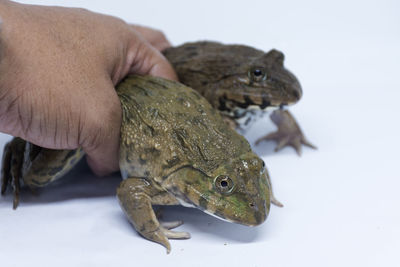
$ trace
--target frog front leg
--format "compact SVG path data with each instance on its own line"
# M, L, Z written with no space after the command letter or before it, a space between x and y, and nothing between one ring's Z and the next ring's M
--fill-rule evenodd
M152 204L158 204L165 205L178 204L177 200L170 195L166 191L161 191L155 188L146 180L142 178L129 178L121 182L121 183L117 190L117 194L120 205L129 220L138 232L144 237L150 240L158 243L166 247L168 254L171 249L168 239L186 239L190 238L190 234L186 232L177 232L169 230L177 227L183 223L181 222L175 222L160 224L156 216L152 207Z
M301 130L298 124L292 115L286 110L279 109L273 112L270 117L271 119L278 128L278 130L258 139L256 142L256 146L263 140L274 140L278 143L274 151L278 151L287 146L292 146L300 157L302 150L302 145L315 149L317 148L307 140Z

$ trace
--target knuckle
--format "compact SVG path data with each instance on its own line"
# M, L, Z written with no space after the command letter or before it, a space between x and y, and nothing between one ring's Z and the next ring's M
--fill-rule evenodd
M161 40L165 40L167 39L165 34L163 34L165 33L159 30L154 30L155 37L156 35L157 37L157 38Z

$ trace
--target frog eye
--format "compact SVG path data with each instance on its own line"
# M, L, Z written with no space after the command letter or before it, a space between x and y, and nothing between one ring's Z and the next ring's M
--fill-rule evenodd
M219 193L224 194L229 194L233 191L234 185L234 183L232 179L226 175L220 175L215 178L214 185L217 190Z
M251 81L256 82L260 82L266 79L267 77L265 70L263 67L254 67L250 69L248 74Z

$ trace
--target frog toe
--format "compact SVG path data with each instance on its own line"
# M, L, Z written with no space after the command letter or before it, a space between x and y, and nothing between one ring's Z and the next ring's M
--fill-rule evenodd
M172 231L165 228L161 228L165 236L169 239L189 239L191 238L190 233L186 232L184 232Z
M315 150L318 149L317 146L316 146L311 143L303 136L302 140L301 138L301 143L306 146L310 148L315 149Z
M288 137L283 137L282 139L278 139L277 144L277 146L276 146L274 151L277 152L279 151L290 143L290 138ZM271 140L273 139L268 139Z
M171 229L174 229L182 225L183 225L184 222L180 220L176 220L178 221L166 222L161 222L161 229L165 235L168 239L190 239L191 237L190 233L187 232L171 231Z
M287 146L293 147L299 156L302 154L302 145L304 145L311 148L316 149L316 146L310 143L305 137L303 133L298 124L292 115L286 110L277 110L272 113L271 118L274 123L278 128L278 130L265 136L261 138L256 141L257 146L261 141L266 140L266 141L271 140L276 141L277 145L275 149L276 152Z
M160 244L166 248L167 250L167 254L169 254L171 250L171 246L168 239L167 235L163 232L166 231L166 230L161 227L155 231L146 233L141 232L141 235L148 239L152 241Z
M255 145L259 145L262 141L274 140L278 138L279 136L278 137L278 132L273 132L271 133L266 135L256 140Z
M301 157L302 152L302 148L301 143L299 138L296 138L290 142L289 145L295 149L295 150L299 157L300 155Z
M258 145L263 141L275 141L278 143L277 144L274 150L276 152L278 152L287 146L292 146L291 136L285 135L284 133L277 131L266 135L256 140L255 144ZM295 147L295 148L297 152L297 147Z
M19 203L20 186L20 182L22 171L22 165L23 163L22 158L17 156L18 157L13 157L11 171L11 183L13 190L14 199L13 200L13 209L15 209L18 207Z
M161 226L155 231L149 232L140 232L142 236L152 241L160 244L166 248L167 249L167 253L169 254L171 250L171 246L169 240L170 239L188 239L191 237L189 233L185 232L182 232L172 231L167 228L168 227L174 228L178 226L177 222L172 222L170 223L166 223L167 227Z
M2 162L1 179L1 194L4 195L11 180L11 161L12 155L10 145L10 143L7 143L4 149Z
M302 145L304 145L313 149L317 149L317 147L309 142L303 135L302 135L295 138L288 143L288 145L292 146L295 150L300 157L302 153Z
M183 225L183 221L174 221L170 222L163 222L161 223L162 227L169 230L172 229L176 228L182 225Z
M274 195L272 193L271 198L271 203L278 207L284 207L284 206L280 201L276 199Z
M19 201L20 188L21 186L20 182L22 178L22 172L24 151L25 143L22 139L14 138L11 142L7 143L4 150L2 165L1 189L1 193L4 195L7 191L8 187L11 186L12 188L14 197L13 202L13 209L16 209L18 207Z
M271 203L278 207L283 207L284 205L275 197L270 176L268 172L269 171L266 171L266 175L267 183L269 184L270 192L270 199Z

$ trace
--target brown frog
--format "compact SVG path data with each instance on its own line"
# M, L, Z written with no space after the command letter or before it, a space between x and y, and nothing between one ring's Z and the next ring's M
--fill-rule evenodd
M163 51L164 55L171 63L175 69L181 82L195 89L209 101L213 107L221 111L228 122L235 128L239 127L243 129L248 126L260 114L273 110L271 117L273 121L278 127L278 131L267 135L257 140L257 144L264 140L277 140L276 151L288 145L294 147L297 153L301 155L301 144L315 148L304 136L294 118L288 111L284 111L283 107L297 103L302 95L302 90L299 82L295 76L284 67L284 54L274 49L266 53L248 46L240 45L226 45L215 42L204 41L200 42L189 43L176 47L169 48Z

